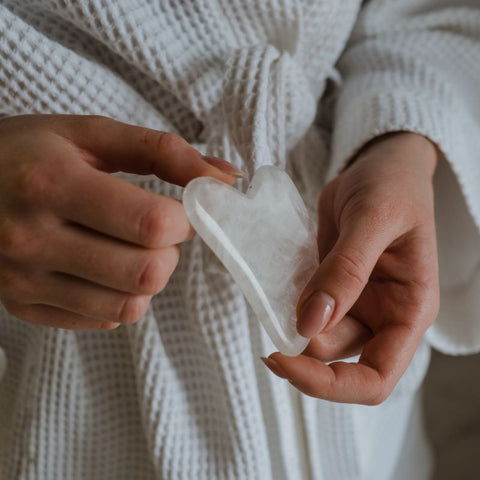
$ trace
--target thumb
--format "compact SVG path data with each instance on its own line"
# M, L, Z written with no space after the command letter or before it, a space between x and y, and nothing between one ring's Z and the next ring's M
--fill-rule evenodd
M300 297L297 310L298 316L297 329L300 334L308 338L315 336L323 330L336 324L345 316L355 303L361 294L380 256L392 241L390 228L380 225L372 225L371 216L363 214L341 228L338 239L331 250L325 257Z
M55 122L54 126L57 133L70 139L77 146L94 156L94 167L110 172L121 171L138 174L153 174L168 182L184 186L192 179L201 176L210 176L230 184L237 178L245 175L228 162L212 157L204 157L183 138L175 134L160 131L126 124L106 117L96 116L69 116L64 117L66 122Z

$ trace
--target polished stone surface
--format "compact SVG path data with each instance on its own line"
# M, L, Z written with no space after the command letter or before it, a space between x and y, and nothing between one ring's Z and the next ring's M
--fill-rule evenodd
M296 332L296 306L300 295L318 265L318 255L315 227L295 186L287 174L276 167L264 166L257 170L245 194L215 179L204 177L195 179L188 184L184 192L183 201L188 218L197 232L218 257L237 283L275 345L281 352L290 355L298 355L306 346L309 341Z

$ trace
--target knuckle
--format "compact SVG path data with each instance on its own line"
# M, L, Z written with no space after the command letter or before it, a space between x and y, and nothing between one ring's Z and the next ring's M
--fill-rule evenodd
M35 162L30 162L25 164L20 167L17 173L15 184L15 190L19 198L25 202L36 205L45 203L54 193L57 186L55 179L55 169L51 169L47 168L43 161Z
M23 249L26 242L28 242L27 236L24 228L13 222L9 221L10 222L4 222L0 228L0 253L8 257L13 257L17 256L19 251Z
M368 277L369 271L363 255L358 250L351 249L341 252L336 252L334 255L334 262L336 263L341 274L360 286L363 286Z
M298 384L294 383L292 384L295 386L305 394L312 397L320 399L328 399L330 396L330 391L328 388L324 387L323 388L315 385L311 385L307 384L307 385L298 386Z
M363 403L369 406L377 406L383 403L388 398L391 393L384 380L380 380L376 387L377 388L372 388L370 394Z
M163 271L163 264L160 258L157 256L147 260L141 271L137 281L137 285L139 292L147 294L156 294L164 288L166 281Z
M150 298L145 296L126 295L124 298L117 315L116 322L130 324L135 323L141 319L145 312L148 306Z
M413 333L420 331L422 335L426 329L434 323L437 318L440 308L440 296L438 284L432 285L427 282L412 282L412 289L409 297L403 300L405 303L401 306L409 309L410 315L410 322L404 326L412 328Z
M149 207L145 212L140 215L137 229L138 233L137 233L140 243L146 246L156 247L160 245L165 237L165 233L168 231L171 221L170 215L166 209L157 204Z
M37 263L41 260L44 249L43 233L33 226L25 225L11 221L5 221L0 227L0 256L8 258L12 260L27 261L33 263Z
M162 154L167 154L178 149L183 147L185 144L185 140L178 135L170 133L165 132L153 131L152 135L155 137L154 142L155 148L157 153Z

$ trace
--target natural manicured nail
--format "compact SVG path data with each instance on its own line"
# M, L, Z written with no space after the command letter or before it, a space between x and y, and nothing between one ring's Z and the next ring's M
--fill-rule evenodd
M299 320L297 326L298 332L304 337L311 338L322 331L331 319L335 306L335 301L331 296L323 292L314 292L307 300L303 306L299 316Z
M246 175L245 173L234 166L230 163L226 161L216 157L212 156L202 156L203 160L216 168L229 175L239 178L245 177Z
M278 363L274 360L270 358L261 357L261 359L266 366L275 374L281 378L286 379L288 379L288 376Z
M108 322L102 322L100 326L100 329L103 330L112 330L117 328L121 325L120 323Z

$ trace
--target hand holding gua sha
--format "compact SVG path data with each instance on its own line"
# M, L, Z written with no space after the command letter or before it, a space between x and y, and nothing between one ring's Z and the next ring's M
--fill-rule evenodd
M237 283L275 345L281 353L294 356L302 352L310 341L296 332L296 307L299 297L318 265L318 253L315 228L301 197L288 175L277 167L265 166L257 170L245 194L213 178L201 177L192 180L184 190L183 203L188 218L195 230L221 261Z

